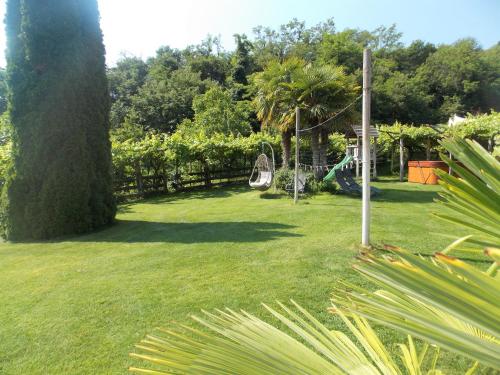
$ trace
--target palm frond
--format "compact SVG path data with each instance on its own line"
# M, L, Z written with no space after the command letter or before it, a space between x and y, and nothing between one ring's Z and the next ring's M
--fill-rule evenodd
M480 236L474 236L473 241L468 241L469 247L474 247L478 250L482 250L485 246L498 247L500 243L500 163L475 141L454 138L442 140L442 145L453 154L454 158L458 159L460 163L456 162L445 155L441 155L442 159L447 163L458 176L456 177L439 170L435 171L440 178L440 183L443 188L439 202L448 209L444 212L434 213L437 217L479 232Z
M135 358L149 363L153 369L135 367L129 368L132 372L148 374L168 374L172 373L193 374L291 374L353 374L365 375L376 374L399 375L410 372L407 367L400 368L365 319L352 313L349 318L339 310L338 314L361 345L359 347L345 333L330 330L303 308L292 300L290 307L278 302L278 310L265 305L265 309L286 328L287 332L277 328L244 311L236 312L229 309L212 313L204 311L202 317L192 317L196 322L206 329L203 331L179 324L176 329L159 329L153 334L148 336L137 345L137 352L130 355ZM401 346L402 356L409 350L412 356L405 364L421 371L428 348L418 354L410 337L408 346Z
M370 253L362 254L354 268L383 289L374 293L359 287L348 285L337 289L331 299L336 306L341 306L346 313L355 313L373 321L396 329L452 351L491 367L500 369L500 285L497 279L477 269L458 259L439 253L430 261L403 249L391 247L392 256L378 257Z

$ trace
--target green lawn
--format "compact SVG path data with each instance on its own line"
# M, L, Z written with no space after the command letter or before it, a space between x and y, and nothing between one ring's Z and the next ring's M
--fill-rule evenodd
M94 234L41 243L0 243L0 374L123 374L133 361L127 356L137 341L158 325L168 325L171 320L187 322L190 314L204 308L209 309L226 306L245 309L260 316L265 316L258 303L293 298L316 314L332 328L340 326L337 320L326 312L332 287L339 278L358 283L364 283L350 268L360 240L360 200L340 195L322 195L302 201L296 206L288 199L278 199L272 193L262 194L243 187L173 195L120 206L117 225ZM432 233L443 230L449 234L458 234L457 229L432 217L429 212L439 207L432 201L438 188L386 181L375 184L385 192L372 203L373 224L372 229L373 242L400 245L422 253L429 253L444 247L450 240ZM383 339L393 342L398 336L388 330L381 330ZM462 367L463 363L447 357L447 365Z

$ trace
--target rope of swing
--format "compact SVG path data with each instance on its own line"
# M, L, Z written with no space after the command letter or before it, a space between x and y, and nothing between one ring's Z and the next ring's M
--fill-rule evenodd
M328 119L314 126L304 129L300 129L299 132L304 132L309 131L315 128L320 127L336 118L337 117L351 107L361 98L362 98L363 94L361 94L356 98L348 105L338 112Z

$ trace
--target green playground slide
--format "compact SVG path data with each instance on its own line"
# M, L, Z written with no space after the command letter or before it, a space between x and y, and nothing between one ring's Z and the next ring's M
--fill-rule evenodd
M325 182L333 180L335 177L335 173L336 171L341 169L345 166L352 162L353 158L352 156L348 156L346 155L342 161L334 166L324 178L323 181L325 181Z

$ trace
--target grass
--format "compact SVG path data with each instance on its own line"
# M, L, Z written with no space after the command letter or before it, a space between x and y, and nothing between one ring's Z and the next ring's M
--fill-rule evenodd
M272 193L262 194L242 187L180 194L120 206L117 225L93 234L42 243L0 243L0 374L124 374L133 360L127 356L134 344L155 327L174 321L189 322L189 315L200 310L223 307L242 308L259 316L267 316L258 303L293 298L333 328L340 328L339 322L326 312L331 288L337 280L344 279L361 284L365 282L350 268L360 240L360 199L343 196L322 195L302 201L297 205ZM385 192L372 203L373 224L372 229L373 242L395 244L428 254L444 247L451 240L432 233L438 231L459 235L458 229L431 216L430 212L439 208L432 201L438 188L384 181L376 184ZM391 343L401 338L390 330L380 330L383 339ZM444 367L463 368L465 364L448 356Z

